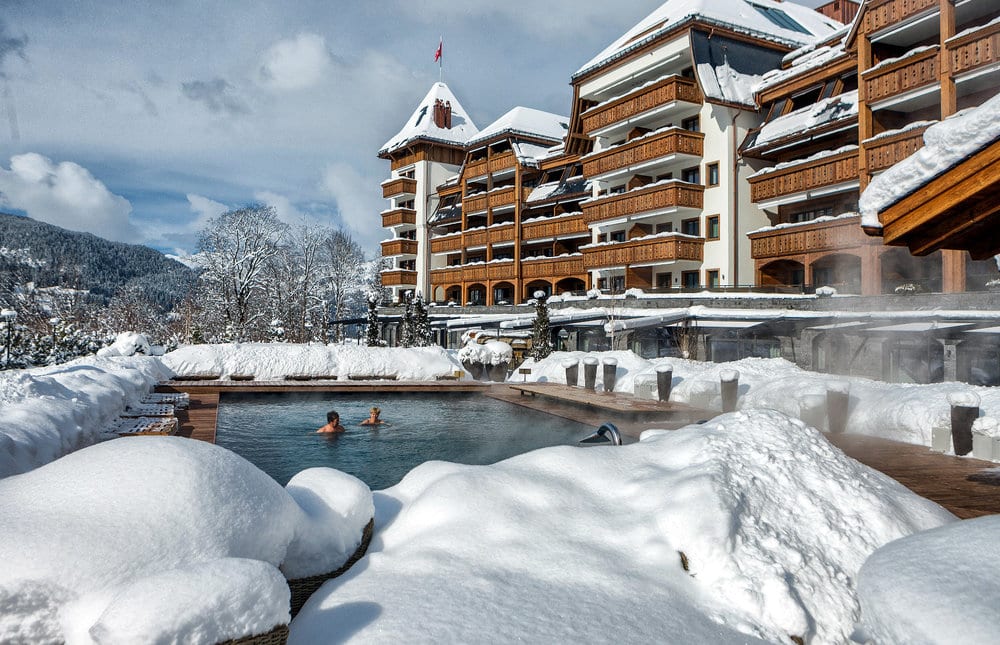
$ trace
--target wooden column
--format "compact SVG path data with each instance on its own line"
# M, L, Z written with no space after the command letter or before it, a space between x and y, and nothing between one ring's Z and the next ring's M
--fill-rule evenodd
M942 250L942 291L946 293L955 293L965 291L966 287L966 251L957 250Z
M861 275L861 287L862 295L880 295L882 291L881 274L881 247L873 245L868 245L863 248L862 254Z
M941 120L957 112L957 97L955 83L951 71L951 58L946 47L946 41L955 34L955 15L954 0L940 0L940 31L939 64L938 69L941 92L940 102Z
M866 150L863 141L874 135L874 126L872 112L867 102L866 86L862 77L862 73L872 66L871 44L866 33L861 33L857 39L858 55L858 126L859 146L858 151L859 191L863 192L871 178L868 166Z

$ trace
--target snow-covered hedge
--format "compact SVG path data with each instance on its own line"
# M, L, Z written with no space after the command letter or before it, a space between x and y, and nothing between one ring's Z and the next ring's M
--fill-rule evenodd
M45 643L65 638L68 643L90 642L89 637L112 633L122 636L106 642L160 642L144 637L129 641L132 628L186 637L164 642L209 643L263 632L288 619L288 589L273 582L282 577L275 567L283 566L293 575L309 575L337 569L353 553L374 510L369 488L352 477L329 469L311 469L293 479L287 492L270 477L234 453L211 444L178 437L136 437L93 445L26 474L0 481L0 642L26 640ZM151 614L149 604L163 609L156 621L128 627L128 616L141 609L143 617ZM221 561L230 557L267 562L267 568ZM167 608L175 594L189 610L182 615ZM220 626L244 626L235 633L219 633ZM192 595L205 599L204 603L193 602Z
M478 363L485 365L498 365L509 364L513 356L513 349L507 342L493 340L480 344L475 339L470 339L457 353L458 359L463 362Z

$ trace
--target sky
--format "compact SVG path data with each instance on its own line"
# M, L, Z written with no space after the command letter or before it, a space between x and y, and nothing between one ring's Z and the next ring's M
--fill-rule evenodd
M433 54L443 38L443 78L481 129L518 104L569 116L571 102L570 76L584 63L663 2L654 0L613 3L603 0L520 0L456 3L451 0L305 0L228 2L92 0L0 0L0 209L119 241L139 243L180 255L196 251L198 232L212 216L252 203L270 204L288 224L316 223L344 228L371 254L388 235L380 226L380 212L386 207L378 184L389 175L388 162L376 158L378 149L397 132L440 73Z

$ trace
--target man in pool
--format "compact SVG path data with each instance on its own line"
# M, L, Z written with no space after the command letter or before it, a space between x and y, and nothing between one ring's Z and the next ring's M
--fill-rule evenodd
M385 425L389 425L380 419L380 408L376 407L372 407L370 410L370 417L362 421L360 425L370 426Z
M321 427L316 431L317 433L330 434L342 433L347 430L340 424L339 415L336 411L332 410L327 413L327 424Z

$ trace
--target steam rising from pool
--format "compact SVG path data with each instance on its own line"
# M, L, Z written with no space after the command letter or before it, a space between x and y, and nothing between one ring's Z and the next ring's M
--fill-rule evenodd
M593 428L568 420L477 395L457 394L436 395L393 393L339 394L326 393L294 395L224 394L219 411L216 443L240 454L284 485L297 472L313 466L327 466L355 475L377 490L395 485L411 468L431 459L470 464L488 464L544 446L574 444L592 432ZM315 435L330 409L337 410L348 432L338 435ZM372 406L379 406L387 426L360 426Z

